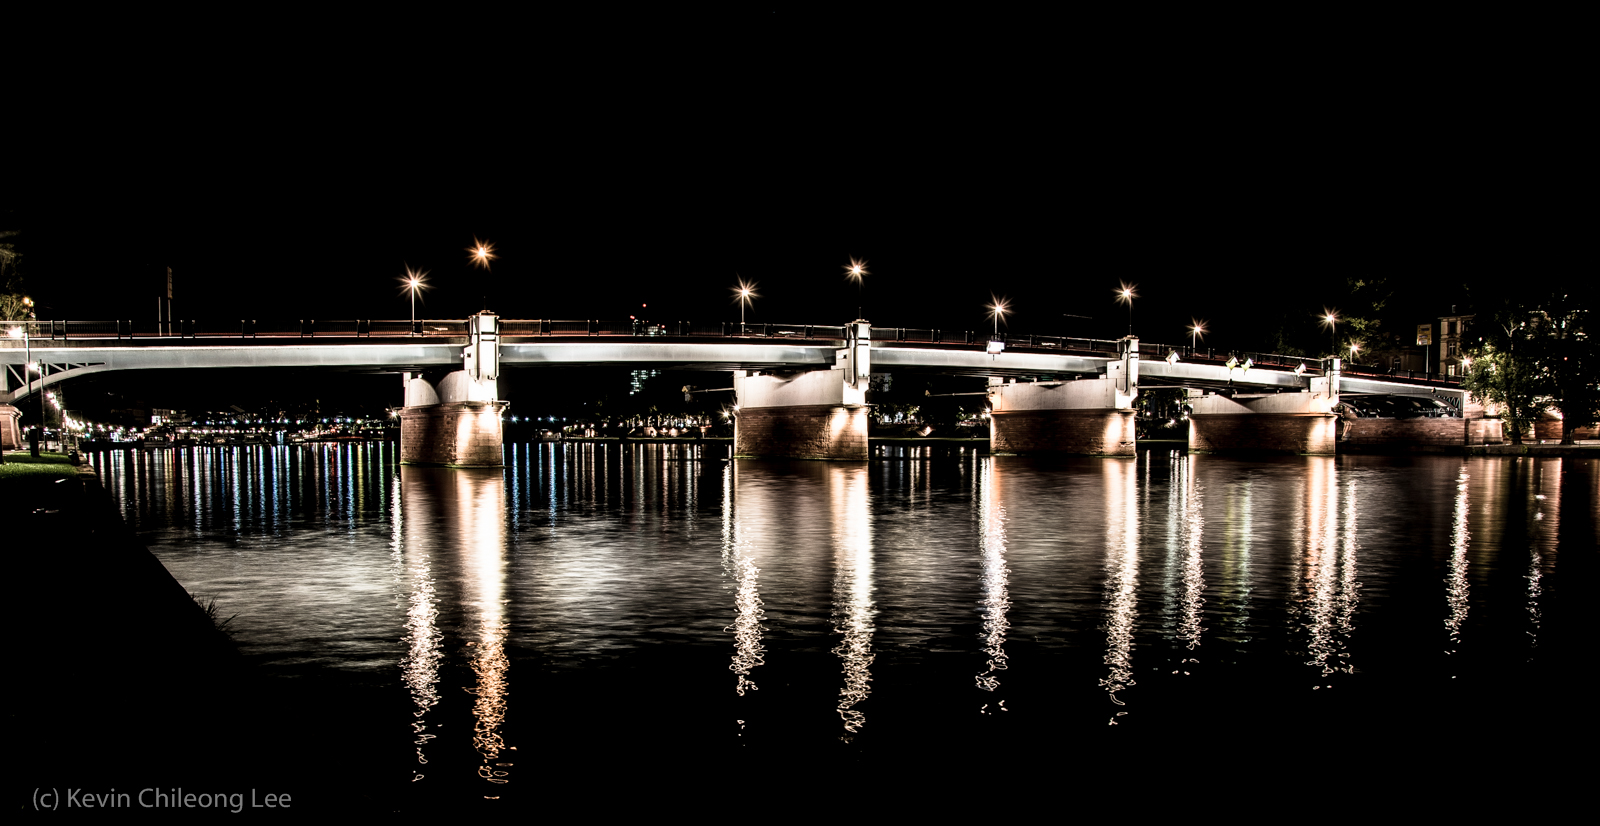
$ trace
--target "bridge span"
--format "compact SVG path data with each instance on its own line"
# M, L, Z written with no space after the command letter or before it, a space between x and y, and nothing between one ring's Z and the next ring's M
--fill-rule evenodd
M402 414L402 456L442 464L499 464L497 377L502 365L624 366L733 372L737 397L736 450L739 454L864 458L866 449L866 379L873 373L919 372L987 378L994 447L998 452L1133 455L1133 402L1142 386L1185 388L1192 408L1190 439L1192 449L1259 449L1314 453L1333 452L1339 395L1376 394L1446 399L1458 411L1466 408L1460 385L1434 377L1361 375L1344 368L1339 359L1307 360L1261 353L1223 353L1141 341L1131 336L1117 341L881 327L862 321L841 325L655 323L502 319L488 312L463 320L260 323L9 322L0 343L0 406L9 406L62 380L108 371L198 368L311 367L395 373L404 377L407 413Z

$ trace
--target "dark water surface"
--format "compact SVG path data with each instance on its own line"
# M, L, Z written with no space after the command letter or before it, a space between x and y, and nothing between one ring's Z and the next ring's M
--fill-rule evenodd
M604 780L621 793L654 777L724 789L746 777L779 784L795 770L853 785L868 777L915 776L921 785L983 788L1019 777L1138 778L1142 784L1301 782L1332 795L1358 775L1379 787L1399 773L1418 783L1460 783L1464 766L1547 774L1560 751L1595 734L1587 679L1600 517L1600 470L1595 459L1303 457L1251 460L1148 451L1134 460L1035 461L947 450L885 448L870 464L729 460L714 446L509 445L503 471L398 467L393 446L277 447L109 454L101 471L130 524L190 592L217 600L252 668L319 712L285 716L281 734L308 752L344 752L365 795L407 804L500 805Z

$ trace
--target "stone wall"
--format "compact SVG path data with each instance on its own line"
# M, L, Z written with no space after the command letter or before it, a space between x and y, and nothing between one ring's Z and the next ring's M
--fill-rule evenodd
M402 463L459 466L499 466L503 464L503 438L500 414L507 403L500 401L465 401L403 408L400 413L400 450Z
M783 407L743 407L737 412L735 422L734 452L737 456L848 460L864 460L868 458L868 428L869 408L864 405L798 405Z
M1343 420L1339 448L1343 452L1378 452L1395 453L1418 452L1459 452L1466 445L1498 444L1502 441L1500 420L1484 419L1435 418L1391 419L1387 418L1357 418Z
M1122 456L1132 457L1136 455L1134 414L1132 410L1084 409L1061 410L1023 410L991 413L991 451L998 454L1048 454Z
M1532 429L1534 433L1525 436L1525 440L1542 441L1561 441L1564 422L1560 420L1540 419L1535 421ZM1600 425L1576 429L1572 437L1576 440L1591 440L1600 439Z
M1194 452L1249 452L1331 455L1336 451L1337 417L1330 414L1308 413L1250 413L1246 414L1196 414L1190 416L1189 449Z

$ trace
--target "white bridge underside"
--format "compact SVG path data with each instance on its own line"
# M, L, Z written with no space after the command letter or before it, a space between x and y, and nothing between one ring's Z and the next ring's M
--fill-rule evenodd
M55 366L42 380L35 378L30 389L21 388L20 369L26 358L21 346L0 347L0 403L13 402L39 389L73 377L107 371L197 368L315 367L395 373L461 365L466 338L413 344L276 344L168 346L51 346L51 342L34 342L32 359ZM706 370L813 370L833 368L843 342L800 345L787 343L695 343L636 341L516 343L500 341L500 363L513 365L628 366ZM872 371L915 370L958 375L1051 379L1105 375L1107 366L1117 359L1043 353L1007 352L993 355L973 350L897 346L872 347ZM1268 392L1307 390L1313 374L1297 375L1288 371L1151 360L1138 363L1139 384L1146 387L1164 386ZM1461 395L1461 390L1345 376L1340 377L1340 393L1424 396Z

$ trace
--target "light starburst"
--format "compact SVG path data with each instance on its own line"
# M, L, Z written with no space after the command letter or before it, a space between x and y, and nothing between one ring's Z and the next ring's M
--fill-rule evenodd
M470 258L475 265L481 266L486 270L490 269L490 261L498 256L494 252L494 247L491 243L480 241L475 238L474 245L466 249L471 254Z

